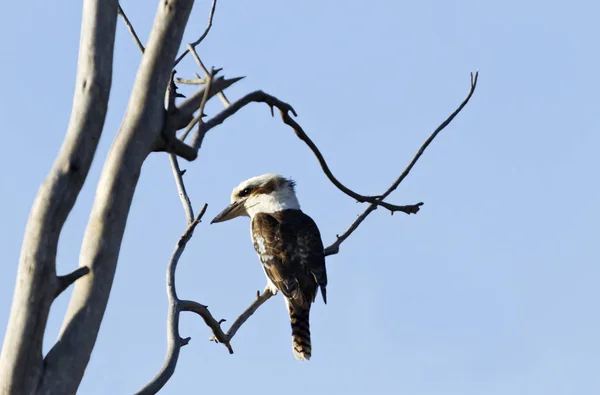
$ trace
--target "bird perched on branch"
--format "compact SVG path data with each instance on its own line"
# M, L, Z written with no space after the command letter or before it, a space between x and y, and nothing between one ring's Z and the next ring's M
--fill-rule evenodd
M317 225L310 217L302 212L295 191L295 182L276 174L266 174L245 180L234 188L231 197L231 204L213 219L211 223L222 222L241 216L251 217L251 233L254 246L266 275L269 289L275 294L279 291L283 294L290 317L292 332L292 344L294 356L300 360L308 360L311 356L311 345L309 323L310 308L316 297L319 287L325 304L327 279L323 244Z

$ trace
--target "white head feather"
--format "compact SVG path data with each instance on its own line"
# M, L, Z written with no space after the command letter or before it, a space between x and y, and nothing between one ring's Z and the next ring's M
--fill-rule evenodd
M244 181L234 188L231 195L231 204L215 217L211 223L222 222L241 216L248 216L252 218L259 213L272 213L290 209L300 210L300 205L296 196L294 187L295 183L291 179L287 179L277 174L265 174Z
M283 177L277 174L264 174L244 181L234 188L231 195L231 203L235 203L241 199L245 199L243 204L245 213L243 214L252 218L258 213L271 213L288 209L300 209L300 205L296 196L294 188L295 183L291 180Z

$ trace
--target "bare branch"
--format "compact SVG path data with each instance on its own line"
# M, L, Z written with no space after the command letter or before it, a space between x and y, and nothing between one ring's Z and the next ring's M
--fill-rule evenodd
M55 261L59 236L66 219L73 207L90 168L104 125L112 79L113 54L117 15L117 1L86 0L83 4L82 22L75 89L71 114L65 138L52 168L39 189L32 206L24 235L10 316L0 358L0 385L2 393L27 394L34 393L43 374L42 343L50 308L60 284L56 279ZM63 377L72 384L79 384L79 379L74 377Z
M317 147L304 131L300 125L289 115L290 111L294 116L298 116L292 106L264 92L259 90L246 95L235 102L208 121L201 126L198 133L202 135L206 134L209 130L219 125L242 108L253 102L259 102L266 103L271 109L272 114L275 107L279 109L283 122L292 128L300 139L307 144L317 158L325 174L336 187L349 196L360 202L369 202L384 207L392 212L399 211L409 214L416 213L421 205L419 204L404 206L400 206L387 203L375 197L361 195L351 190L338 181L332 173L323 156ZM196 151L200 146L191 145Z
M176 72L174 69L171 73L171 79L167 90L166 105L169 116L165 122L165 126L162 134L165 141L160 141L154 149L156 151L165 151L169 153L183 158L189 161L195 160L197 156L197 151L193 150L183 142L184 139L179 140L174 136L177 129L175 124L180 121L177 119L173 120L173 115L177 110L175 106L175 101L176 97L186 97L181 94L177 93L177 89L174 77ZM123 18L139 49L143 54L145 49L138 37L136 32L123 10L119 4L119 13ZM210 87L206 87L201 91L205 106L207 100L215 94L210 91ZM191 122L190 130L198 122L195 117ZM197 58L195 50L188 44L188 45ZM223 97L225 96L222 92L217 93ZM212 11L214 13L214 2ZM237 82L235 79L232 83ZM210 95L206 96L209 91ZM228 85L223 88L224 89L230 85Z
M193 114L197 111L204 97L204 89L200 89L187 99L182 102L178 107L178 111L173 114L173 123L177 130L185 128L194 118ZM225 77L217 77L212 82L209 92L209 99L245 77L239 77L228 79L223 78Z
M200 68L205 74L206 76L210 75L208 70L200 58L197 52L194 47L190 44L188 44L188 50L192 55L197 64Z
M157 13L132 91L124 119L103 167L89 221L83 240L80 257L80 265L89 267L93 275L85 276L75 283L75 287L58 340L44 360L45 371L38 392L43 393L53 393L70 394L75 393L88 363L107 304L115 272L126 222L143 163L160 137L165 118L164 103L165 90L168 85L173 62L193 5L193 0L169 0L159 2ZM101 41L106 43L106 29L94 29L95 34L102 36ZM114 16L117 16L118 3L114 2Z
M222 330L220 325L224 320L217 321L212 315L209 311L207 307L199 303L192 301L187 300L183 300L180 305L182 311L187 311L194 312L200 315L203 319L207 326L211 328L214 336L211 340L224 344L228 350L230 354L234 353L232 348L230 344L230 339Z
M189 342L190 338L182 339L179 333L179 320L181 311L185 311L182 306L182 302L178 298L176 290L176 284L175 277L177 265L181 256L183 253L187 244L191 238L196 227L200 222L207 208L206 203L196 218L189 223L185 231L180 238L168 264L167 271L167 292L169 303L167 326L167 349L164 361L162 367L152 380L136 393L139 395L145 395L156 394L166 383L175 371L181 347L185 345Z
M197 157L197 154L186 145L177 139L175 137L175 131L166 121L163 131L163 136L165 141L161 142L155 150L158 151L165 151L176 156L179 156L191 161ZM175 69L171 74L171 80L168 87L166 96L167 106L167 111L170 115L176 110L175 103L175 99L178 97L186 97L177 93L177 88L174 82ZM122 17L133 38L142 54L144 53L145 49L138 36L133 26L127 17L121 6L119 4L119 13Z
M384 199L392 193L400 184L404 180L426 149L435 138L456 116L464 108L471 98L476 88L478 76L478 72L471 73L470 89L467 96L455 111L444 121L440 124L422 145L412 160L403 172L385 192L378 199ZM369 214L377 208L377 204L371 204L350 226L342 236L337 236L335 242L324 250L326 256L339 253L339 247L365 219ZM424 203L415 204L418 212L418 207Z
M212 3L207 26L205 30L198 40L194 42L189 44L187 49L175 60L173 67L176 67L181 60L190 52L190 46L192 50L203 41L208 34L212 26L213 19L216 7L217 0L213 0Z
M426 149L441 131L445 129L467 104L470 100L476 88L478 76L478 72L472 73L471 72L470 89L467 96L455 111L444 121L440 124L423 144L418 151L412 160L403 172L398 178L382 196L383 200L384 199L395 190L410 172Z
M210 73L200 58L196 50L195 51L195 46L188 44L188 48L189 52L191 52L196 62L201 69L204 73L207 78L210 74ZM221 91L218 95L224 106L227 107L231 104L230 103L223 91L222 93ZM200 79L199 75L197 77Z
M89 268L84 266L78 268L72 272L66 275L61 276L57 276L58 285L55 294L55 298L59 296L63 292L78 279L89 273Z
M161 132L161 139L158 139L153 149L155 151L164 151L181 157L189 161L195 160L197 156L197 152L176 137L176 128L173 121L173 116L177 111L175 101L177 97L185 97L185 96L177 92L177 87L175 83L174 78L176 71L172 69L170 81L165 96L165 108L166 115L163 128Z
M274 295L267 286L261 295L258 291L257 293L257 297L255 301L241 314L231 326L226 335L229 340L233 338L239 329L254 313L258 308L270 298Z
M144 46L139 38L132 25L125 13L120 4L118 6L118 12L121 16L123 19L134 40L135 41L138 48L142 53L143 54L145 49Z
M183 181L183 176L184 172L180 168L177 158L174 154L170 154L169 157L179 196L182 202L186 216L187 222L189 224L193 222L194 216L193 209Z
M257 292L257 297L253 303L237 318L228 331L224 333L221 327L221 323L225 321L224 319L217 321L209 311L207 307L196 302L185 300L187 301L180 301L181 311L190 311L199 314L203 319L207 326L211 328L214 336L209 340L224 344L228 350L230 354L233 354L233 350L230 344L231 341L241 326L255 313L258 308L274 295L267 286L263 292L264 293Z
M202 132L201 127L203 122L202 119L204 115L205 117L204 111L208 98L207 94L210 90L215 73L214 69L211 69L210 73L207 77L207 82L205 86L205 96L204 96L199 109L199 114L190 124L198 123L198 130L194 135L191 144L191 148L198 152L205 135L206 134ZM187 137L184 133L181 138L182 142Z

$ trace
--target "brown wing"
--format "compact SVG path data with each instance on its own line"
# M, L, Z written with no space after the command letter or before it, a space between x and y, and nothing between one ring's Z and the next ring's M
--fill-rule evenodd
M269 214L262 213L255 216L252 222L252 229L254 245L267 275L277 288L298 307L308 308L315 298L318 286L321 287L322 294L325 301L327 280L323 250L323 246L318 228L312 219L299 210L284 210L280 212Z

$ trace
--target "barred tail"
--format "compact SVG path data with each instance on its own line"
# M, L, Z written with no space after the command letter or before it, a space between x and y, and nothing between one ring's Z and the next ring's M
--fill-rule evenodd
M290 317L292 332L292 347L294 356L299 360L309 360L311 356L311 344L309 322L310 304L308 309L303 308L291 305L293 304L287 300L286 300Z

